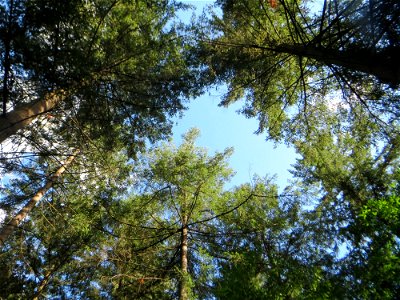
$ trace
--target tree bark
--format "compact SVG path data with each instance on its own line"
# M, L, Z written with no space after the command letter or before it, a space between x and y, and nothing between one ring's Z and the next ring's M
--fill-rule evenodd
M381 82L396 86L400 85L400 60L395 52L400 51L400 49L391 49L383 53L374 53L368 50L363 49L353 50L343 50L329 49L321 47L311 46L299 44L289 45L285 43L269 49L277 52L291 54L308 58L314 59L324 64L329 65L331 64L372 75L379 79Z
M73 154L69 156L59 169L48 179L46 183L31 199L17 214L17 215L10 220L0 231L0 247L3 246L6 240L26 217L30 212L42 198L49 189L53 187L54 183L58 180L67 168L74 160L81 150L77 149L79 150L75 150Z
M30 124L38 115L42 114L51 110L60 102L64 100L66 96L66 92L63 90L57 90L59 91L52 92L48 94L41 100L37 101L33 103L29 103L17 108L3 116L0 117L0 144L6 139L14 134L19 130Z
M187 284L188 267L188 217L186 216L182 216L183 220L181 238L181 278L182 278L180 283L179 298L181 300L187 300L188 298L188 282Z

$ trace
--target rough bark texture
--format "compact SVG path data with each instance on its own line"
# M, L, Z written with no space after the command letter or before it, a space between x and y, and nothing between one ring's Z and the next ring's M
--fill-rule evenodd
M187 300L188 298L187 273L188 275L188 225L187 227L188 220L187 216L183 216L183 222L181 238L181 273L182 279L180 283L179 299L182 300Z
M6 139L14 134L19 130L30 124L38 115L42 114L51 110L60 102L65 99L66 93L63 89L58 91L49 93L44 99L37 101L33 103L29 103L15 109L4 116L0 116L0 144Z
M17 214L16 216L12 218L10 222L3 227L0 232L0 246L2 246L6 240L26 217L41 199L49 189L53 187L54 183L59 179L66 169L73 161L80 151L76 149L73 154L67 158L67 159L57 171L50 177L46 183L31 199Z

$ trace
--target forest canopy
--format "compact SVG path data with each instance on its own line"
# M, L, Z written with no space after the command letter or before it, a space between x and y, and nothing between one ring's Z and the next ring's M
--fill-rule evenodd
M154 0L84 0L62 1L40 0L0 0L0 87L1 91L0 142L0 299L397 299L400 295L400 195L399 170L400 4L394 0L328 0L314 1L282 0L218 0L198 17L182 21L183 13L193 9L186 1ZM201 131L194 128L183 135L179 144L172 140L173 118L182 114L194 98L220 85L228 88L220 101L220 107L241 103L240 113L259 122L257 133L276 143L284 143L294 148L298 156L290 171L293 177L287 187L279 187L273 177L255 175L251 181L234 186L228 184L235 172L229 165L232 148L213 153L196 144Z

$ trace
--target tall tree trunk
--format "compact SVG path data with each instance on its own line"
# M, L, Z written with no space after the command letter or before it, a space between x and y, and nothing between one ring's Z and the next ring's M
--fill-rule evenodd
M375 53L367 49L345 50L330 49L313 45L297 44L260 45L254 44L236 44L222 43L219 45L259 49L279 53L283 53L313 59L325 65L334 65L346 68L350 70L362 72L377 77L382 83L386 83L396 87L400 85L400 59L398 54L400 47L394 47L380 53Z
M182 300L187 300L188 298L188 284L187 280L188 272L188 222L188 217L189 216L185 215L181 217L183 220L181 238L181 272L181 278L179 294L179 299Z
M31 199L17 214L16 216L12 218L10 222L3 227L0 232L0 246L3 246L6 240L26 217L41 199L49 189L53 187L54 183L59 179L69 165L74 161L75 157L79 154L80 150L75 150L73 154L69 156L59 169L48 179L46 183Z
M383 53L374 53L371 51L366 49L350 50L339 50L299 44L290 45L286 44L282 44L271 48L270 50L278 52L296 55L308 58L314 59L324 64L330 65L331 64L347 68L351 70L358 71L375 76L382 82L387 83L393 86L398 86L400 83L400 60L397 53L400 49L392 49Z
M51 110L60 102L65 99L67 93L63 90L57 90L59 91L52 92L48 94L41 100L37 101L33 103L28 103L19 107L8 113L3 116L0 116L0 144L6 139L14 134L19 130L30 124L38 115L42 114Z

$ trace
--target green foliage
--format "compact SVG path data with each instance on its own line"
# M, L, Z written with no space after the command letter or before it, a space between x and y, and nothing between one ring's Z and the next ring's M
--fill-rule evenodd
M376 200L369 200L365 206L361 209L360 216L365 224L367 226L375 229L381 227L387 227L386 230L395 234L396 234L400 225L400 197L394 194L387 197L387 198Z
M313 111L306 117L312 126L314 133L295 141L296 149L301 156L294 167L293 174L302 181L305 188L301 190L305 195L314 188L317 192L309 196L312 200L312 211L319 219L319 227L314 229L324 238L330 237L333 245L327 246L337 250L334 263L329 267L329 283L333 290L339 290L342 296L353 298L377 298L389 299L398 295L398 234L395 223L396 203L392 186L398 183L398 159L397 134L390 139L381 139L380 127L356 105L352 105L352 110L358 114L354 116L345 110L318 109ZM390 216L392 220L386 219Z
M331 264L332 258L328 249L328 241L320 236L320 232L314 231L316 226L315 221L309 214L302 212L298 197L290 196L277 196L276 187L269 182L257 179L252 197L235 211L223 218L215 225L219 230L219 237L213 249L216 256L219 273L214 279L213 290L218 299L318 299L330 293L329 284L325 268ZM250 188L245 185L237 188L234 198L240 199L239 195Z
M399 216L400 201L397 193L398 187L389 195L380 199L370 199L361 209L359 215L359 225L363 227L363 231L369 238L367 244L366 255L368 255L368 259L365 265L358 270L360 277L367 281L375 283L371 288L370 295L380 294L382 299L391 299L398 296L400 292L400 283L398 279L400 274L400 249L398 241L399 237L399 227L400 229Z

